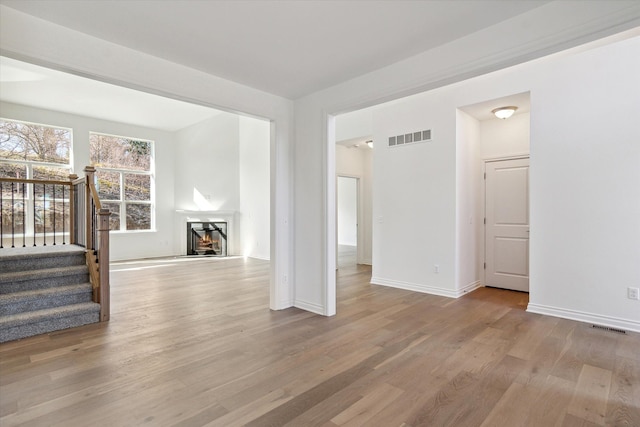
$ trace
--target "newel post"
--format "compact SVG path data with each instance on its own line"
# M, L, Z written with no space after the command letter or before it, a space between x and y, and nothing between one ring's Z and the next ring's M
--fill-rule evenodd
M87 166L84 168L85 176L85 184L86 218L86 248L88 249L95 250L94 236L92 228L93 221L91 209L92 203L90 184L94 182L95 167L91 166Z
M98 253L98 267L100 287L99 289L100 307L100 321L108 321L110 317L110 294L109 271L109 224L110 210L102 208L98 212L98 228L97 226L99 244Z
M69 228L70 244L77 244L77 237L76 233L77 221L75 209L75 195L74 182L78 179L78 175L74 174L70 174L68 178L70 182L69 189L70 187L69 200Z

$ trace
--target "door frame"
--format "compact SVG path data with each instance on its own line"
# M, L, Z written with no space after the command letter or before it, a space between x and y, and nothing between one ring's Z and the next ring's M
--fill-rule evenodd
M530 154L521 155L485 158L483 159L482 180L482 192L480 200L481 200L481 211L484 221L480 223L481 227L480 238L480 245L479 250L481 255L479 258L478 267L481 272L483 286L487 286L486 273L486 193L486 179L487 163L491 163L496 162L512 160L520 160L525 159L529 160L529 174L531 169ZM529 193L529 208L531 208L530 197ZM529 262L530 260L530 251L529 253Z

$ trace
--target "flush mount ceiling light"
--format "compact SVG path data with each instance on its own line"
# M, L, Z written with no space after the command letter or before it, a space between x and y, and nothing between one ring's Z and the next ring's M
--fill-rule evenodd
M492 113L498 118L502 119L506 119L512 116L518 108L519 107L513 106L505 106L507 107L503 107L497 108L492 110Z
M373 148L373 142L372 140L368 140L367 142L366 140L366 144L367 144L369 148Z

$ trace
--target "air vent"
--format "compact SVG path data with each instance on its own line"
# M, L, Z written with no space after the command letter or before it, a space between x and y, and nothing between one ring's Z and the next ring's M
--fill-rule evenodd
M593 324L592 327L593 328L617 333L626 334L626 331L620 329Z
M404 145L411 144L418 142L427 142L431 141L431 130L424 130L422 131L418 131L389 137L388 142L388 147L396 147L400 145Z

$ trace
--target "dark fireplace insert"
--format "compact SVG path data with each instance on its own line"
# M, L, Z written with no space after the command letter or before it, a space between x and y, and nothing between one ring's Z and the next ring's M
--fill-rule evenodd
M187 255L200 255L223 256L227 256L227 222L187 222Z

